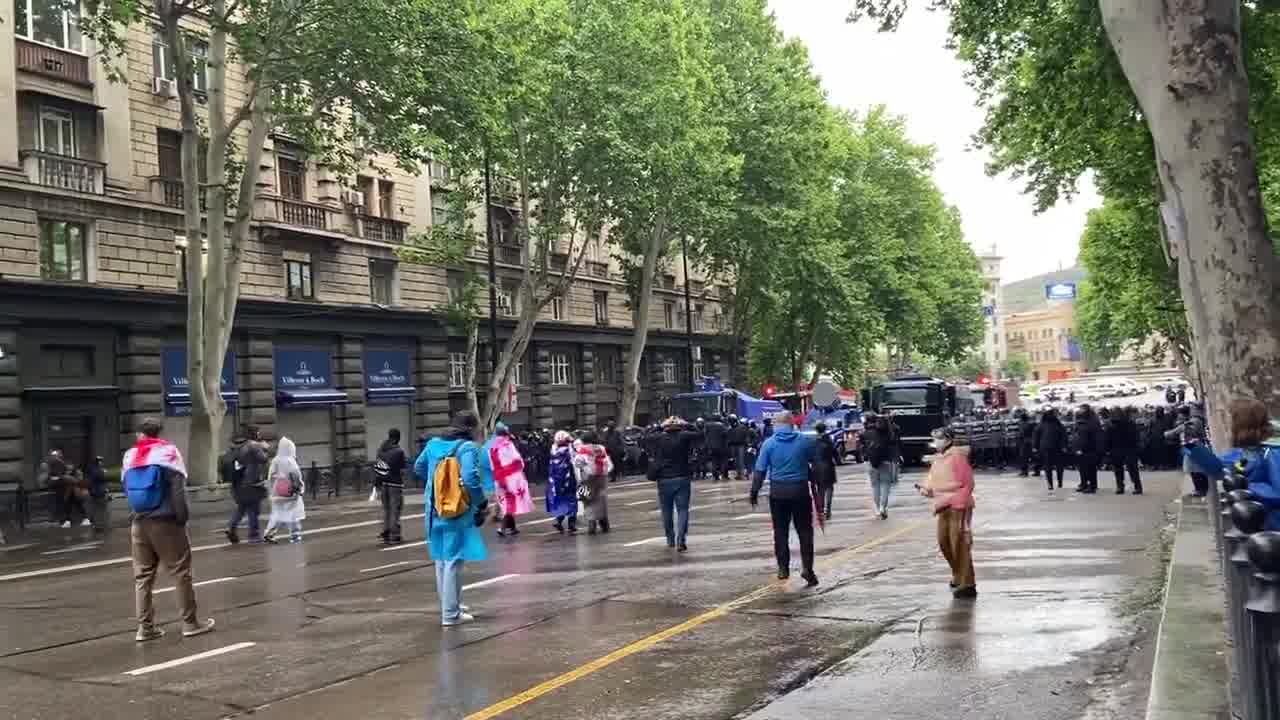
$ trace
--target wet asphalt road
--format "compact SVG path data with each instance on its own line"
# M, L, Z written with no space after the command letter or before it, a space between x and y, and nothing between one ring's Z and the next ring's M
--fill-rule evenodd
M124 532L117 531L101 546L80 548L71 540L0 552L0 718L275 718L544 718L587 715L615 719L836 718L1133 718L1145 704L1153 578L1160 576L1157 540L1182 479L1172 474L1152 474L1144 497L1045 492L1041 479L982 473L978 480L975 557L981 595L976 601L952 601L925 500L908 492L920 474L903 476L887 522L872 517L862 467L846 466L838 486L835 518L818 538L820 588L773 582L770 525L765 509L751 513L744 482L695 484L689 554L676 556L663 543L652 485L638 479L616 485L609 495L614 533L562 538L540 513L525 518L518 539L490 539L491 560L467 566L464 598L480 621L462 628L442 629L420 517L405 520L406 536L418 542L384 551L376 545L372 511L354 505L314 512L303 544L229 548L218 543L211 520L194 523L195 569L201 613L218 619L218 632L186 641L177 636L172 593L159 594L156 607L170 634L145 646L133 643L132 586Z

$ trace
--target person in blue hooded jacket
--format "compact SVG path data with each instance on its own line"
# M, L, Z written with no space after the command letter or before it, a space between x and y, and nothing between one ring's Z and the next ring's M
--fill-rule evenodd
M793 417L788 413L777 418L774 423L775 431L763 444L755 466L750 501L753 508L757 506L759 493L767 475L770 485L769 500L774 536L774 547L779 579L786 580L790 574L789 525L794 523L800 544L804 578L809 588L819 584L814 568L813 502L810 490L810 469L816 458L816 445L813 438L795 431Z
M487 560L487 551L481 531L487 507L481 476L480 451L475 441L478 419L471 412L461 412L456 415L450 428L446 433L427 442L415 463L414 471L424 482L424 495L427 512L426 523L430 557L435 562L437 589L441 604L441 624L447 628L474 621L461 601L462 584L461 577L464 562ZM450 455L456 456L459 462L462 482L470 499L470 511L449 520L435 514L434 477L437 464Z
M1189 437L1183 447L1183 454L1210 478L1222 478L1226 472L1241 472L1248 481L1248 488L1267 510L1264 530L1280 530L1280 454L1280 449L1263 443L1273 433L1269 415L1265 404L1253 398L1236 398L1230 405L1232 433L1232 448L1217 456L1202 437Z

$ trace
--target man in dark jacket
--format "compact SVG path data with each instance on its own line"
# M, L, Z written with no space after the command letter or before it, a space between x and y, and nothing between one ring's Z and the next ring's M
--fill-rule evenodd
M1028 415L1024 409L1019 408L1017 412L1017 433L1020 468L1019 477L1028 477L1030 473L1034 455L1034 437L1036 425Z
M705 441L706 454L712 465L712 474L715 481L727 479L728 473L728 429L718 416L712 416L704 425L703 429Z
M102 456L95 456L86 467L85 472L91 508L92 524L96 532L105 532L109 525L109 500L107 490L107 480Z
M650 469L650 477L657 482L661 514L668 547L676 547L679 552L686 552L692 472L690 461L696 446L701 440L703 434L689 428L681 418L672 417L663 422L662 431L653 438L654 453L651 462L657 464Z
M144 468L155 466L160 468L164 483L160 503L148 510L133 512L131 519L131 546L135 591L136 614L138 626L136 641L143 642L161 637L165 633L154 625L153 587L159 563L164 563L172 574L182 622L183 637L202 635L214 629L213 618L199 623L191 569L191 546L186 527L189 517L186 495L186 475L178 469L185 467L177 447L159 438L162 427L158 421L148 418L143 421L135 446L125 456L124 469L127 476L132 467Z
M823 511L826 521L831 519L835 485L837 481L837 475L836 466L841 463L837 450L827 431L826 423L818 422L815 426L816 450L813 465L813 474L817 489L822 495L821 499Z
M730 416L730 428L728 432L728 448L736 467L737 479L741 480L749 475L750 469L747 464L747 450L751 443L751 429L746 422L741 422L734 416Z
M226 531L226 536L231 545L240 542L237 531L241 520L247 518L249 530L249 543L254 544L261 542L259 525L260 507L267 494L265 471L268 459L268 444L262 441L257 427L248 425L233 437L231 447L223 455L220 470L223 482L231 485L235 507Z
M1177 422L1164 434L1167 441L1181 447L1193 441L1205 440L1206 428L1202 410L1197 407L1183 405L1178 409ZM1183 469L1192 479L1194 497L1205 497L1209 488L1209 476L1188 458L1184 458Z
M1139 431L1136 419L1136 408L1117 408L1111 415L1110 424L1107 430L1107 446L1116 480L1116 494L1125 494L1125 471L1127 470L1133 486L1133 494L1141 495L1143 491L1139 469Z
M1076 490L1081 493L1096 494L1098 465L1105 451L1105 439L1099 419L1088 404L1082 404L1076 412L1076 425L1071 448L1076 459L1080 482Z
M379 536L383 544L390 545L402 542L400 519L403 507L403 493L404 489L403 472L407 464L407 457L400 445L401 434L397 428L392 428L381 445L373 465L374 479L380 488L383 513L383 528Z
M772 437L765 441L755 467L749 501L754 509L758 503L758 496L767 475L770 483L769 502L773 528L775 556L778 568L778 578L784 580L789 577L790 565L789 537L791 524L795 525L800 544L803 574L807 587L817 586L819 582L814 570L813 519L813 503L810 490L810 475L811 467L816 458L816 445L811 437L795 432L790 414L784 414L778 419L777 428Z
M610 482L616 482L621 476L625 459L625 444L622 434L617 428L614 420L608 420L604 435L604 443L606 451L612 463L613 468L610 474Z
M1062 489L1065 466L1064 454L1067 447L1067 433L1055 409L1050 407L1045 412L1035 430L1033 437L1033 446L1044 472L1049 491L1054 490L1054 475L1056 470L1057 487Z

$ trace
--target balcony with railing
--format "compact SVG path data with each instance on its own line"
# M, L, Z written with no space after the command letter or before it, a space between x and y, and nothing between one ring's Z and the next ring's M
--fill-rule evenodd
M29 41L15 36L15 64L17 69L92 88L89 72L89 60L86 56Z
M609 274L609 268L608 263L596 261L589 261L587 264L587 269L589 274L594 277L601 278L607 278Z
M368 240L394 244L403 244L405 240L407 224L393 219L361 214L357 214L356 219L360 236Z
M155 176L150 178L152 202L181 210L184 206L184 182L180 179ZM199 192L199 205L202 212L206 211L206 190L202 187Z
M20 152L21 162L29 182L44 186L84 193L103 194L104 186L105 164L97 161L65 156L36 150L28 149Z
M338 209L326 205L295 199L280 197L259 197L258 220L302 228L340 233L341 229L334 216Z

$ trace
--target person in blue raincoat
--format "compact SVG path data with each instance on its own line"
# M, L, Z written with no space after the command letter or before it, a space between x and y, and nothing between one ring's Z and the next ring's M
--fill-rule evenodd
M1230 405L1232 436L1231 448L1221 455L1216 455L1203 438L1189 438L1183 449L1185 456L1212 478L1223 477L1226 472L1242 473L1248 481L1248 488L1267 510L1264 530L1280 530L1280 457L1275 456L1280 450L1266 440L1273 433L1269 415L1264 403L1252 398L1236 398Z
M554 526L562 535L565 531L564 520L568 519L568 533L574 536L577 532L576 516L578 507L577 484L572 468L573 446L573 438L567 431L557 431L554 437L554 445L548 461L548 481L545 499L546 512L555 518Z
M468 613L461 601L462 584L461 577L464 562L486 560L488 556L481 529L487 508L481 477L480 452L475 440L478 424L477 418L469 412L461 412L456 415L450 428L446 433L427 442L414 465L415 473L423 480L425 502L427 510L427 535L431 559L435 562L438 595L441 602L441 624L450 627L473 621L474 617ZM451 519L439 518L434 511L434 477L437 464L451 454L459 459L462 483L469 494L471 511Z

